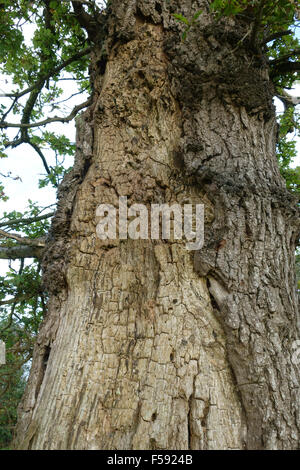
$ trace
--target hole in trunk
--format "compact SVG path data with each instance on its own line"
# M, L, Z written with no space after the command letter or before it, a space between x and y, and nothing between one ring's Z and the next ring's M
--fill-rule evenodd
M38 374L35 392L35 397L36 399L38 395L43 381L49 358L51 350L50 346L45 346L42 358L42 361L40 365L40 369Z
M157 2L155 5L155 10L160 14L162 13L162 9L161 4Z
M51 349L50 346L46 346L43 358L43 362L44 372L45 372L48 362L48 361L50 354Z

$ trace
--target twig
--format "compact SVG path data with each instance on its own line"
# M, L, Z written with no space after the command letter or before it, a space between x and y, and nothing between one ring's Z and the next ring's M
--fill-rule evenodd
M41 159L43 163L43 165L48 175L52 174L51 173L51 172L48 165L45 157L38 145L30 141L27 143L37 152Z

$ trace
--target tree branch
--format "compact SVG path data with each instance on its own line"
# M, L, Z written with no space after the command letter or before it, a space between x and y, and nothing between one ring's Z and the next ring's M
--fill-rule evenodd
M283 37L284 36L293 34L293 32L289 30L284 30L286 31L280 31L272 34L266 37L261 43L262 44L267 44L267 43L279 38Z
M38 154L40 157L43 163L43 165L48 175L51 173L51 172L47 163L46 159L44 155L40 149L38 145L35 144L29 140L28 143Z
M269 61L269 64L273 66L274 65L279 64L283 62L287 62L289 58L291 58L295 56L300 55L300 48L296 48L298 49L291 50L288 54L285 54L275 59Z
M43 238L30 239L30 238L25 237L21 237L20 235L12 233L7 232L1 229L0 230L0 237L5 238L13 239L17 241L22 244L32 246L40 247L44 247L45 246L45 242Z
M6 222L2 222L0 223L0 227L7 227L22 224L28 224L49 218L53 216L55 212L52 212L47 214L35 217L28 218L24 218L12 220Z
M271 78L277 77L277 76L289 73L292 73L300 70L300 62L296 62L286 61L288 62L283 62L278 64L271 72L270 74Z
M92 103L92 99L90 97L88 100L81 104L74 107L72 111L69 116L63 117L58 117L56 116L52 118L48 118L44 120L34 123L27 124L23 123L18 124L3 122L5 123L0 123L0 128L19 128L23 129L23 128L27 129L30 128L43 126L47 124L55 122L59 122L66 123L72 120L77 114L80 110L88 106ZM5 147L11 145L11 142L8 142L5 146Z
M15 148L24 143L28 144L37 152L41 159L44 167L48 175L51 173L45 157L43 153L37 144L34 144L30 139L28 135L26 129L26 134L21 137L18 139L6 142L4 146L5 148L12 147L10 148ZM1 129L1 125L0 123L0 127Z
M85 29L87 33L90 40L92 40L95 36L97 32L96 29L96 23L92 16L88 13L85 10L83 6L82 2L75 1L71 1L74 10L74 14L77 20L81 27Z
M28 258L35 258L39 259L42 258L44 247L17 245L16 246L10 247L1 247L0 245L0 259L5 259L12 260Z

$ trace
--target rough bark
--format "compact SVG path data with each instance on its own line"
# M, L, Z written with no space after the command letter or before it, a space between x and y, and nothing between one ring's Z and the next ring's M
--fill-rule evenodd
M107 63L95 49L92 67L94 82L94 101L89 110L78 119L77 152L74 169L65 179L60 190L59 204L44 260L44 278L50 297L48 312L38 337L28 386L20 410L16 447L30 449L294 449L299 446L299 368L291 362L292 342L300 337L294 274L294 250L299 231L296 205L279 174L275 155L276 123L266 61L245 42L236 48L248 25L230 19L214 25L205 2L168 2L148 0L129 0L112 3L107 44ZM127 195L130 203L205 203L205 247L197 253L188 252L182 241L101 241L96 236L96 207L102 203L118 204L119 195ZM190 18L200 7L204 12L184 43L180 39L180 27L170 13L179 11Z

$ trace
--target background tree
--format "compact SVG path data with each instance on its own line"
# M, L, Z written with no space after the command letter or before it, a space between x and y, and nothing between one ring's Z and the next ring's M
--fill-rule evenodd
M25 448L297 448L299 424L296 412L299 372L291 360L292 345L297 336L293 257L299 229L296 198L284 189L274 158L276 127L272 96L277 95L286 107L280 122L278 149L279 166L290 190L299 192L299 170L289 169L296 150L286 134L300 128L294 100L285 92L297 79L299 44L294 34L298 21L297 2L287 1L241 1L187 2L165 1L109 2L104 9L95 2L1 2L2 72L12 75L15 89L5 97L12 101L2 106L3 149L28 144L42 160L47 177L40 183L59 186L59 205L49 236L45 239L52 211L46 215L33 205L29 214L4 214L0 257L7 259L35 258L34 264L10 271L10 283L3 279L3 330L11 329L16 345L28 326L34 336L49 294L48 311L39 336L29 383L21 408L17 443ZM104 244L95 238L95 207L101 202L113 202L118 194L128 195L132 202L204 201L206 208L206 246L193 259L180 244L137 242ZM91 97L75 107L69 115L57 117L60 75L66 70L79 84L79 92L90 91ZM75 149L70 141L44 129L53 122L69 122L86 106L88 110L79 117L75 165L59 185L65 170L62 160ZM21 22L34 22L35 32L30 47L23 38ZM57 164L49 165L43 151L45 144L52 148ZM42 288L38 272L43 258L44 283ZM44 117L46 104L53 103L53 112ZM10 114L21 114L20 122L10 122ZM7 130L16 129L16 136L8 139ZM32 342L23 354L32 351ZM88 64L91 81L86 79Z

